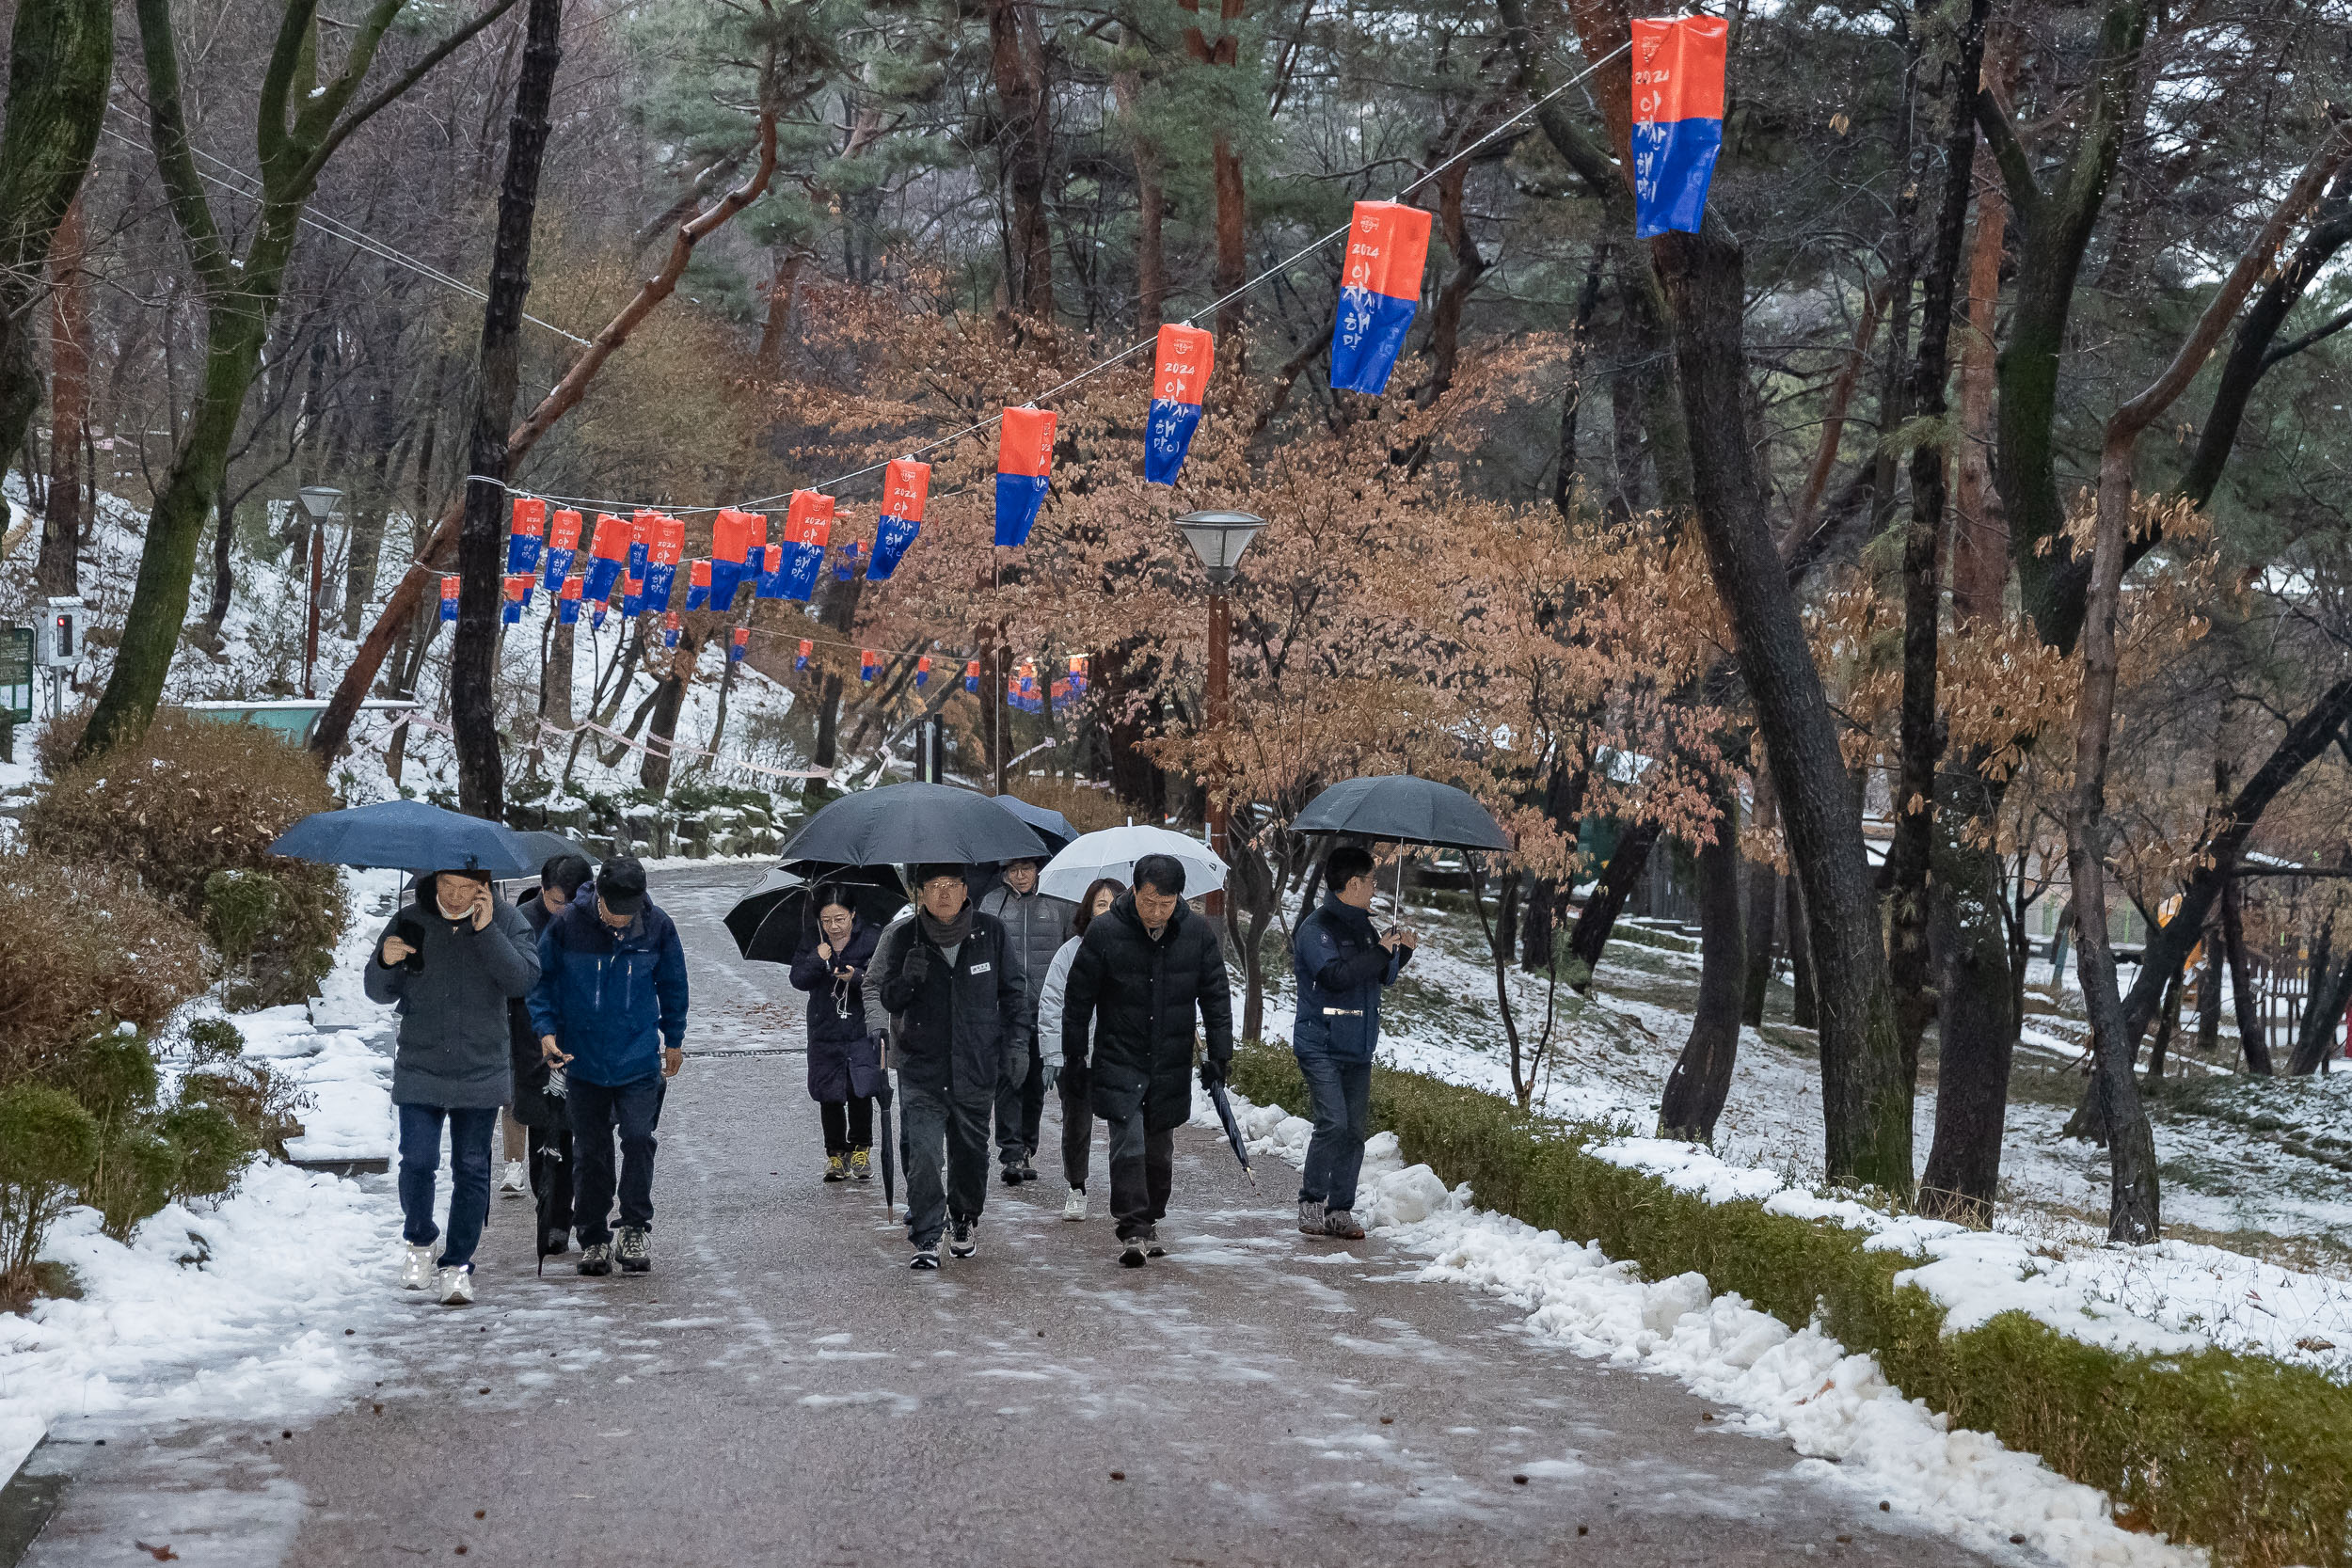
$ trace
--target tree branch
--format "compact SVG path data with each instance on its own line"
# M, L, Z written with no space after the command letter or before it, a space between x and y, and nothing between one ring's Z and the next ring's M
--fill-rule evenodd
M362 124L401 97L442 61L512 9L518 0L494 0L488 8L428 51L378 93L341 118L326 135L301 171L302 188L307 189L340 145ZM380 31L368 40L364 59L357 46L344 70L351 83L336 102L338 107L358 86L380 39ZM397 11L401 0L379 0L379 8Z
M149 86L150 136L173 217L189 253L192 266L210 297L226 292L233 283L233 266L220 238L188 140L176 45L168 0L137 0L136 11Z

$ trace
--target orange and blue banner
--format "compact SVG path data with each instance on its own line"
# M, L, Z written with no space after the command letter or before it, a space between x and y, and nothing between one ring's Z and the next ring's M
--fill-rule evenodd
M503 582L504 602L502 610L502 619L505 624L518 624L531 598L534 578L528 571L506 576Z
M691 612L711 603L713 594L712 586L714 562L704 559L696 559L690 562L689 584L685 609Z
M799 640L794 666L795 672L804 670L813 652L813 640L805 638Z
M630 575L622 585L622 612L625 619L639 617L644 610L644 585L642 578Z
M644 571L643 596L646 607L655 610L667 610L672 603L677 568L683 560L685 527L682 520L656 514L649 531L648 562Z
M1711 175L1722 148L1727 23L1721 18L1697 16L1632 21L1631 150L1634 168L1636 237L1648 238L1675 230L1696 232L1701 229Z
M977 693L979 689L981 673L981 661L976 658L967 661L964 677L964 689L970 693Z
M608 600L622 578L630 547L632 527L628 521L609 514L599 514L592 535L591 557L587 577L586 597L601 602Z
M890 461L885 467L882 508L866 572L867 580L887 580L918 533L926 506L931 467L909 457Z
M914 677L914 685L919 691L928 685L931 664L931 657L927 655L918 657Z
M440 613L439 618L442 623L454 623L458 616L458 603L462 578L455 575L446 575L440 578Z
M750 629L744 626L733 627L726 659L730 664L742 661L747 653Z
M579 512L567 509L556 511L550 520L541 585L550 593L559 591L577 559L583 520Z
M1333 389L1381 395L1418 309L1432 214L1425 210L1391 201L1359 201L1354 206L1331 346L1330 383Z
M578 622L582 597L582 578L567 576L560 584L557 598L558 619L560 625L574 625Z
M763 580L760 596L786 598L804 602L811 600L827 550L834 515L834 497L815 491L802 490L793 493L782 532L782 561Z
M519 496L513 501L507 563L507 574L516 575L532 572L537 566L545 533L548 508L545 499Z
M675 648L677 644L679 634L679 618L676 610L664 613L661 625L662 628L662 643L665 648Z
M723 613L731 610L741 580L757 574L752 562L752 550L764 547L767 522L764 515L723 507L714 518L707 600L710 609Z
M1146 433L1145 475L1147 483L1174 485L1201 415L1204 391L1214 363L1214 337L1207 331L1178 325L1164 325L1158 329L1153 383Z
M861 650L860 666L860 677L862 682L871 683L876 677L880 662L878 651L868 648Z
M1053 412L1026 406L1004 409L1001 421L999 465L997 469L994 545L1016 548L1026 543L1047 492L1057 416Z

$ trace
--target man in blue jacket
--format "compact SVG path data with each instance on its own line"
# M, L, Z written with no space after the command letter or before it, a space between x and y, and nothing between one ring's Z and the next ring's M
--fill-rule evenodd
M590 896L579 896L539 934L540 976L529 1003L545 1058L566 1069L574 1148L574 1224L583 1250L577 1269L584 1275L609 1275L616 1260L626 1273L649 1271L655 1126L663 1082L680 1069L689 985L682 946L673 921L647 898L644 867L631 856L605 861ZM615 1191L614 1137L617 1130L621 1157L617 1184L621 1223L616 1239L609 1222Z
M1379 991L1394 982L1419 940L1409 927L1378 933L1369 913L1376 886L1372 855L1361 847L1347 846L1334 849L1327 859L1325 902L1297 927L1294 947L1298 1002L1293 1049L1311 1093L1313 1127L1298 1192L1300 1231L1352 1240L1366 1234L1352 1213L1368 1127L1372 1063L1378 1037Z

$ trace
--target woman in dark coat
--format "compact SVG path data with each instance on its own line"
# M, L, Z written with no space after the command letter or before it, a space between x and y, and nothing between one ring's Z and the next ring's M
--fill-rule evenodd
M824 1180L869 1180L874 1095L881 1085L880 1053L868 1031L862 986L881 933L857 915L846 889L827 884L813 894L818 928L810 934L790 966L791 984L809 994L806 1029L809 1093L820 1105L827 1158Z

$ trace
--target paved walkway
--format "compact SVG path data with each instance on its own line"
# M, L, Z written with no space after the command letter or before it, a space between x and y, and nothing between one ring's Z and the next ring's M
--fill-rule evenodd
M60 1509L24 1560L39 1566L151 1561L133 1543L169 1546L183 1563L407 1564L421 1557L530 1564L1083 1565L1780 1564L1802 1559L1943 1565L1986 1560L1878 1511L1874 1497L1796 1474L1788 1447L1724 1433L1676 1385L1584 1362L1526 1331L1505 1303L1411 1278L1415 1263L1373 1241L1345 1247L1295 1235L1280 1167L1253 1194L1219 1141L1180 1132L1170 1258L1121 1271L1106 1219L1062 1224L1058 1180L992 1191L977 1258L918 1276L874 1185L820 1185L818 1128L779 969L739 964L716 917L755 873L736 866L657 874L654 895L678 916L693 958L697 1013L689 1049L755 1048L690 1059L664 1109L652 1275L595 1280L532 1270L527 1203L499 1199L482 1257L480 1304L458 1312L399 1294L376 1334L384 1380L339 1413L297 1430L197 1424L170 1432L61 1431L45 1462L72 1472Z

